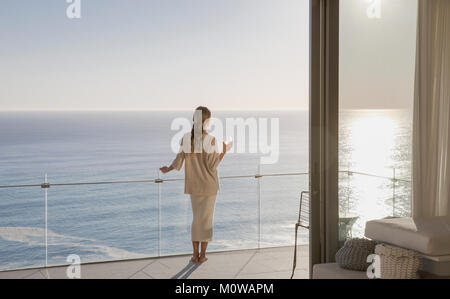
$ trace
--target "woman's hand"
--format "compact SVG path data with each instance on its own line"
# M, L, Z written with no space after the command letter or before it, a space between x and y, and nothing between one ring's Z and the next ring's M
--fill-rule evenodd
M174 169L171 167L163 166L165 167L161 167L160 170L163 174L165 174L171 171L172 170Z
M232 148L233 142L231 141L225 141L227 142L223 142L223 148L222 152L225 154Z
M225 142L223 142L223 146L222 153L226 154L227 150L227 143Z

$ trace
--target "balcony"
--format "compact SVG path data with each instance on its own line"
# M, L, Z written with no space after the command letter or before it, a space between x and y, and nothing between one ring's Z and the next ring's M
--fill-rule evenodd
M82 264L91 263L156 258L185 255L191 252L190 231L191 215L189 199L183 194L184 180L177 178L134 180L83 182L49 182L46 177L44 183L0 186L0 195L3 214L0 218L0 271L28 268L40 268L68 264L67 257L74 254L79 256ZM289 246L293 246L294 230L297 214L298 201L300 192L307 189L308 174L304 173L285 173L281 174L258 174L221 177L221 192L217 201L215 217L215 240L208 248L209 252L227 252ZM308 231L300 231L299 244L308 244ZM281 193L286 184L295 187Z
M185 180L176 178L163 179L85 182L51 183L46 178L43 184L31 184L0 186L4 217L1 217L0 236L1 253L0 278L65 278L69 255L74 254L80 256L82 278L289 278L292 268L294 228L298 215L299 193L308 189L308 173L259 174L220 177L222 191L217 203L215 225L216 241L210 244L209 262L199 265L190 264L190 206L182 193ZM366 197L380 207L384 217L406 213L409 200L410 181L394 177L385 177L347 170L340 172L340 199L341 219L346 219L353 213L358 213L358 206ZM298 260L295 278L309 278L308 230L301 229L299 235ZM342 238L361 235L366 215L357 214L356 225L341 221ZM378 190L375 198L366 195L367 190ZM9 241L5 247L1 242ZM236 224L229 219L239 220Z

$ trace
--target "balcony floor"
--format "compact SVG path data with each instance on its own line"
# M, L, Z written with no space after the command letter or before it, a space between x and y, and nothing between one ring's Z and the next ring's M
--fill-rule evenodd
M190 256L186 255L127 261L97 263L81 265L81 278L92 279L110 278L123 279L286 279L290 278L292 267L293 252L294 246L265 249L258 249L212 253L208 255L209 260L202 264L193 264L190 260ZM66 279L66 267L52 267L47 269L43 268L0 272L0 279L14 278L19 279ZM308 246L298 246L297 259L297 265L295 278L306 280L309 276L308 271L309 259Z

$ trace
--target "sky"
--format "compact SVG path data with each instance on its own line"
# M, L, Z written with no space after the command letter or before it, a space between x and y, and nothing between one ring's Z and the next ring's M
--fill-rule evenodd
M0 111L17 110L190 110L203 104L214 110L247 110L308 109L309 95L309 0L81 0L81 19L68 19L65 11L69 4L64 0L2 0L0 10ZM341 100L343 108L396 108L410 105L415 33L411 29L415 21L413 14L403 14L398 21L392 16L410 0L397 0L397 9L387 4L383 8L384 20L369 20L365 14L365 6L368 0L344 0L341 27L341 49L346 51L341 57ZM366 28L373 36L370 43L364 39ZM372 87L374 80L379 80L386 88ZM369 92L370 96L362 99Z
M377 0L380 4L380 18L374 18L367 10L371 7L369 2L375 0L340 0L340 106L349 109L407 109L412 110L413 105L414 91L417 15L418 0Z
M0 33L2 44L0 51L0 78L2 85L0 92L0 110L190 110L201 104L216 109L276 109L305 108L308 102L308 1L299 0L81 0L81 19L68 19L66 15L67 4L65 0L38 1L2 0L0 15Z

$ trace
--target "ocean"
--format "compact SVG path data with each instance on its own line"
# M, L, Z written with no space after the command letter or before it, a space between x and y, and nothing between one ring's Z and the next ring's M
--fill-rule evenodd
M172 120L179 117L192 118L192 111L174 111L170 112L0 112L0 185L43 184L46 175L51 184L132 180L171 179L183 179L183 172L174 172L167 175L158 174L159 167L170 164L175 155L171 149L171 139L178 132L171 129ZM98 185L53 186L47 190L48 214L48 265L65 264L69 255L76 254L85 262L112 260L187 253L191 251L190 235L191 209L188 197L183 194L185 183L181 180L161 184L149 183ZM300 193L308 190L308 111L255 111L249 112L221 111L213 114L217 119L236 118L278 118L280 123L279 160L274 164L261 166L261 174L292 174L296 175L262 177L260 183L252 176L258 173L260 157L265 154L253 153L234 153L227 155L219 170L220 176L250 176L242 178L222 179L215 212L214 240L210 245L209 250L230 250L293 245ZM352 231L353 235L361 235L365 220L392 214L405 215L409 213L410 169L411 120L408 111L353 111L341 112L340 143L340 207L342 215L357 215L358 219ZM46 256L45 247L45 191L39 187L0 189L0 270L44 265ZM406 180L393 184L387 179L369 177L355 173L348 175L352 171L391 177L395 168L397 177ZM299 244L308 244L308 230L300 229Z

